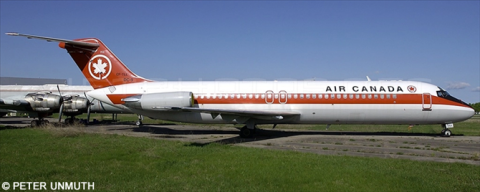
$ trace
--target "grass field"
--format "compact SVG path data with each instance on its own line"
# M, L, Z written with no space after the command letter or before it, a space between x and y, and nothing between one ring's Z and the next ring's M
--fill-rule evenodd
M456 163L443 163L405 160L338 156L327 156L287 151L277 151L218 144L214 143L206 145L113 135L88 134L79 129L12 129L0 128L0 182L31 181L56 182L95 182L95 191L423 191L480 191L480 166Z
M417 133L436 134L440 134L442 127L439 125L416 125L410 129L408 125L356 125L342 124L338 125L334 124L329 127L328 131L358 132L380 132L403 133ZM480 115L474 115L471 119L461 122L455 123L452 132L457 135L474 136L480 136ZM327 125L323 124L315 125L297 125L287 124L285 125L279 125L275 128L284 129L316 130L322 131L326 131ZM121 121L131 122L133 124L137 120L137 116L132 114L118 114L118 120ZM145 124L186 124L184 123L172 122L147 118L143 119ZM111 120L112 118L111 114L93 114L90 119L107 120ZM273 125L261 125L258 127L265 129L271 129ZM234 126L230 124L220 124L218 125L203 125L206 126ZM86 114L78 116L78 118L86 118Z

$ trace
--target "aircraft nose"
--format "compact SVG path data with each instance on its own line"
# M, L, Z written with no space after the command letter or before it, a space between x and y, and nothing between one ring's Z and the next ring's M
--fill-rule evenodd
M474 109L470 107L471 108L466 108L465 112L465 116L467 120L468 119L472 117L474 114L475 116L475 110Z

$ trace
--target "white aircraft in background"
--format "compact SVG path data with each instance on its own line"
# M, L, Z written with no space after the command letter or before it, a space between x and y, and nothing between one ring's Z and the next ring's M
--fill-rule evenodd
M182 122L197 123L240 124L246 125L240 130L240 137L252 137L257 124L290 124L439 124L443 126L442 134L450 137L453 123L468 119L474 115L474 110L467 104L455 98L439 87L428 83L409 81L273 81L253 81L237 82L233 81L193 82L156 82L140 77L128 69L99 39L91 38L68 40L15 33L7 33L7 35L20 36L59 42L60 47L66 49L94 89L86 94L105 103L125 106L134 112L151 118Z
M4 116L6 113L15 112L23 112L28 113L32 117L38 117L38 120L32 120L31 125L36 126L48 123L44 118L54 113L60 113L60 120L62 114L70 117L65 120L71 124L74 120L74 116L79 115L83 113L87 113L87 122L91 112L96 113L132 113L128 108L120 106L113 106L84 96L84 93L94 89L90 86L81 86L53 85L47 84L45 85L4 85L0 86L0 116ZM58 90L62 90L59 94Z

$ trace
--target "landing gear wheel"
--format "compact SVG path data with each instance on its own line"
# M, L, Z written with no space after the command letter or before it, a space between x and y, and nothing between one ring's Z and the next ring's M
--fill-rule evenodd
M240 137L245 138L249 138L253 137L253 136L255 132L255 130L254 129L250 129L246 127L242 127L244 128L241 128L240 133Z
M47 120L41 120L40 122L40 126L47 126L49 123L49 121Z
M135 124L140 127L143 126L143 122L142 122L144 118L143 119L143 115L138 115L138 119L136 123Z
M450 137L452 134L452 133L449 129L446 129L442 130L442 136L446 137Z
M71 118L69 118L65 119L65 124L68 125L73 125L75 120L73 117Z
M38 127L40 124L38 120L32 120L31 123L31 127Z

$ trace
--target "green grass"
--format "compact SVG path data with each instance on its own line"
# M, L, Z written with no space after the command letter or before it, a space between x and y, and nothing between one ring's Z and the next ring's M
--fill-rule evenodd
M0 133L0 182L29 181L60 182L76 182L80 181L95 182L95 191L379 191L475 191L480 189L480 166L457 163L445 163L390 159L338 156L326 156L288 151L276 151L219 144L215 143L207 145L113 135L87 134L81 130L63 129L2 129Z

